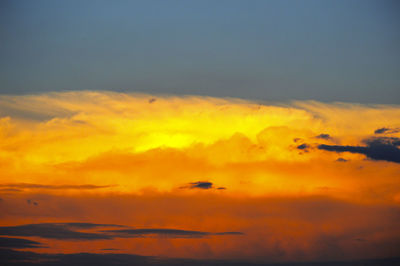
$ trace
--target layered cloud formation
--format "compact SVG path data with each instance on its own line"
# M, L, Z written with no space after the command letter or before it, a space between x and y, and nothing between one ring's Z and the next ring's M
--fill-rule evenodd
M399 255L400 237L397 222L400 217L400 148L400 107L380 105L371 106L338 103L298 102L283 104L271 104L232 99L162 96L100 92L69 92L19 96L0 96L0 209L2 244L9 239L9 245L35 249L41 252L104 252L108 250L154 256L255 259L266 261L300 261L324 259L348 259ZM127 228L107 228L122 224Z

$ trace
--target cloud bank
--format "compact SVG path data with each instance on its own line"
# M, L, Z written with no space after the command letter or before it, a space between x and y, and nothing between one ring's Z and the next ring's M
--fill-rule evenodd
M73 254L81 252L96 253L136 253L145 256L167 256L218 259L226 258L245 259L254 258L270 262L309 261L390 257L399 254L398 227L400 197L399 106L308 102L268 103L230 99L188 96L184 97L103 92L68 92L15 96L0 96L0 233L5 248L22 248L44 253L66 253Z

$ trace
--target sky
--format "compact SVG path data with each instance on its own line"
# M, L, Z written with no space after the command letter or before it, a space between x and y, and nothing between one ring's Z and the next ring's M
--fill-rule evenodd
M400 265L400 119L398 2L392 1L113 1L23 1L1 1L0 9L0 265L7 265L213 265Z
M77 90L109 90L113 91L233 97L271 101L306 100L393 104L399 104L400 94L400 35L399 4L395 1L344 0L334 1L117 1L41 1L2 1L0 5L0 92L6 94L21 94L54 91Z

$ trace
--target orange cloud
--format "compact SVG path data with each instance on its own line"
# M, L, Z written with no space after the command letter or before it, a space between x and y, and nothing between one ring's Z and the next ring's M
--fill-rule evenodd
M207 257L269 258L273 261L312 260L323 258L358 258L368 254L375 256L388 255L399 250L393 247L400 234L394 225L399 211L400 181L398 177L400 164L384 156L372 157L369 152L348 152L355 150L364 150L372 143L365 140L377 139L396 155L400 133L396 130L378 130L399 128L400 107L379 105L373 106L337 103L299 102L272 105L235 99L223 99L204 97L182 97L102 92L69 92L34 95L0 97L0 204L2 225L78 221L120 224L143 228L175 228L181 230L209 232L239 231L246 234L216 237L212 235L199 239L170 239L158 238L98 240L95 244L72 244L68 241L30 238L35 241L48 243L54 252L75 252L82 248L92 252L110 248L147 255L159 255ZM382 247L374 250L378 242Z

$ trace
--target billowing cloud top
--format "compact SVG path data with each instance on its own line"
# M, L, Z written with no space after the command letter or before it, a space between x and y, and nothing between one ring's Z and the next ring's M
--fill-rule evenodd
M2 246L28 248L47 253L102 252L136 253L146 255L209 258L260 258L271 261L345 259L388 256L399 253L398 223L400 210L400 151L400 106L307 102L270 104L233 99L201 97L183 97L101 92L68 92L33 95L0 97L0 230ZM119 228L118 223L128 227Z
M290 176L291 169L302 169L298 174L305 174L307 164L330 165L340 157L354 163L367 163L362 160L368 158L384 161L399 162L398 151L395 146L391 149L379 140L371 141L364 147L365 140L380 132L386 132L385 137L396 137L397 131L387 129L399 127L400 108L396 106L367 106L352 104L326 104L315 102L296 102L284 105L269 105L235 99L224 99L201 97L152 96L137 94L123 94L104 92L70 92L25 96L0 96L0 148L0 162L3 167L1 185L3 190L67 191L74 193L84 190L131 192L151 187L157 190L170 191L190 182L193 188L209 188L208 182L214 183L233 191L254 194L285 192L303 189L303 182ZM340 173L345 176L340 181L316 178L318 174L313 173L317 180L307 190L323 186L343 186L354 173ZM195 179L200 180L205 177L209 180L205 183L193 183ZM341 156L323 151L345 152Z

